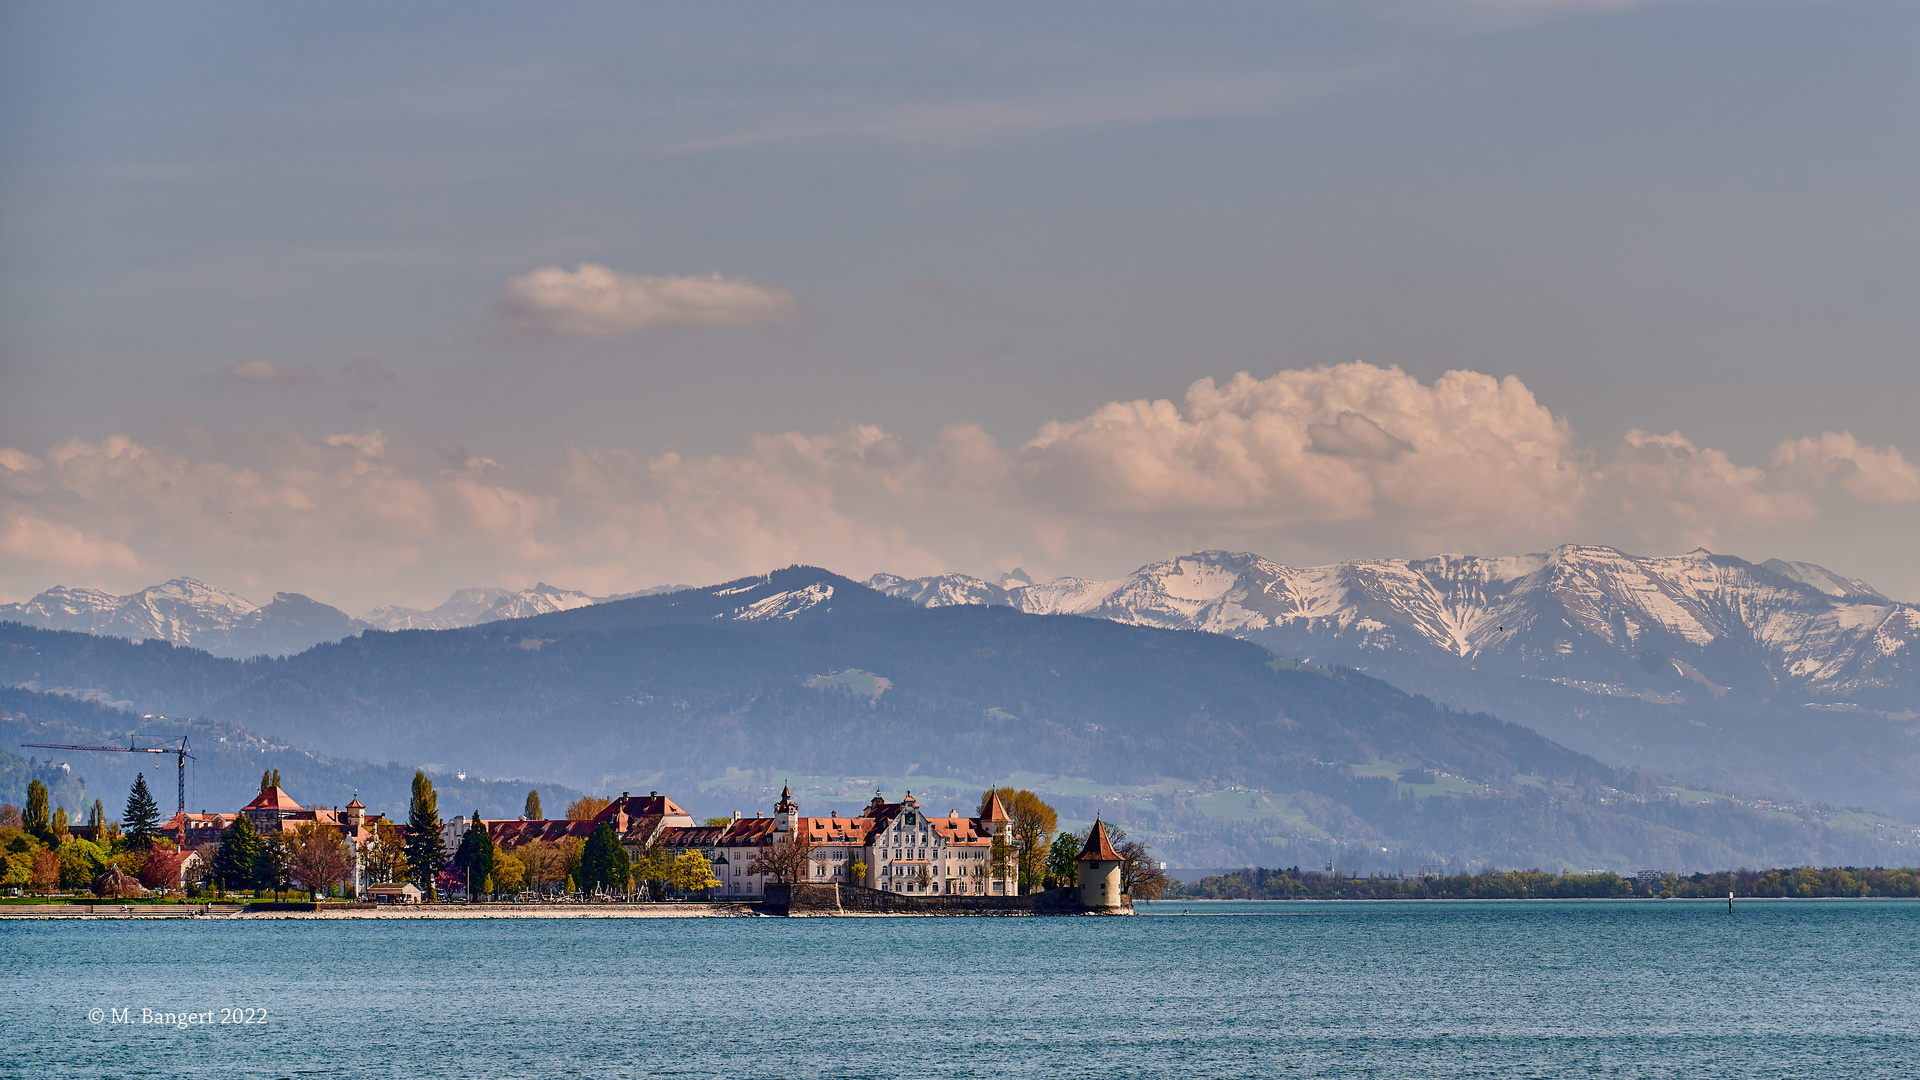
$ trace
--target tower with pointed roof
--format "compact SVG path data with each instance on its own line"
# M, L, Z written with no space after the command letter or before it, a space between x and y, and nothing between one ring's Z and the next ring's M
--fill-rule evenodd
M1122 907L1121 857L1113 847L1103 821L1097 818L1078 863L1081 906L1092 909L1112 909Z
M799 817L797 804L791 795L789 786L783 784L781 799L775 804L774 829L776 833L790 832L795 828Z

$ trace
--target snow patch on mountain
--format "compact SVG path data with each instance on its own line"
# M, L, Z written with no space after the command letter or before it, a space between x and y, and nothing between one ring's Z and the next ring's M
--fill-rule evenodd
M834 594L834 586L822 582L812 584L803 589L777 593L736 610L733 617L735 621L767 621L777 619L790 620L807 610L830 601Z
M121 597L98 590L54 587L20 604L0 605L0 618L38 627L139 640L160 640L201 649L219 656L285 655L302 651L315 644L351 636L368 627L343 612L299 594L276 593L270 603L260 607L238 595L190 578L177 578Z
M1085 615L1140 625L1206 631L1288 644L1321 655L1407 657L1550 679L1566 685L1623 686L1618 672L1645 668L1655 654L1665 683L1627 686L1635 695L1683 692L1721 698L1738 686L1772 698L1781 679L1822 695L1872 690L1916 691L1913 644L1920 639L1920 609L1890 600L1867 584L1806 563L1753 563L1699 549L1679 555L1638 557L1608 547L1568 545L1544 553L1499 557L1442 555L1421 559L1356 560L1320 567L1290 567L1247 553L1206 551L1150 564L1109 582L1070 578L1005 589L961 574L917 579L875 577L871 587L928 606L971 603L1001 604L1032 613Z

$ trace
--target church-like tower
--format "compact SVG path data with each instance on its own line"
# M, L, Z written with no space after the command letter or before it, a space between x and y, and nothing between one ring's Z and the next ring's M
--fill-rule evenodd
M1112 909L1120 907L1122 894L1121 856L1115 851L1102 821L1097 818L1084 850L1079 859L1078 866L1081 906L1092 909Z
M791 795L789 785L783 785L781 797L774 809L775 834L786 833L795 829L798 821L798 807Z

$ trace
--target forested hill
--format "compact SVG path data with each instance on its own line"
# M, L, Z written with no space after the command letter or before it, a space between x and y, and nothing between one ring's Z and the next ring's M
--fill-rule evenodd
M1493 716L1449 710L1358 673L1300 666L1246 640L986 607L919 608L823 571L800 567L712 587L455 630L372 632L284 659L220 660L192 650L6 625L0 628L0 683L89 696L145 712L221 717L292 745L340 758L438 764L448 773L555 780L593 792L668 788L699 804L704 782L742 774L777 789L780 777L897 778L889 787L965 789L1022 773L1056 780L1068 814L1127 821L1185 865L1225 865L1230 857L1320 861L1346 851L1411 870L1427 856L1514 865L1718 866L1896 859L1909 836L1783 818L1721 801L1696 807L1641 775L1616 770ZM763 792L735 785L749 811Z
M1482 715L1451 712L1360 674L1293 667L1257 645L1216 636L980 608L921 609L820 571L796 568L761 579L460 630L372 632L281 660L220 661L190 650L12 627L0 639L0 678L15 685L78 688L143 711L226 716L318 751L377 760L453 762L473 772L545 775L580 784L612 776L707 776L727 767L796 769L816 774L935 774L987 781L1021 770L1134 785L1163 775L1265 788L1336 763L1390 761L1490 779L1524 773L1584 784L1607 780L1612 771L1525 729Z

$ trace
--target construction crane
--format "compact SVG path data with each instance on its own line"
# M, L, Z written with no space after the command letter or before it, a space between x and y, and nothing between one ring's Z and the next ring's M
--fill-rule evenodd
M181 844L184 849L186 828L186 803L185 799L186 761L194 758L189 751L188 737L184 735L180 736L178 747L157 746L153 747L139 747L134 744L135 733L129 732L129 746L103 746L48 744L20 744L25 747L56 749L72 751L115 752L166 754L177 756L177 786L178 810L181 817Z

